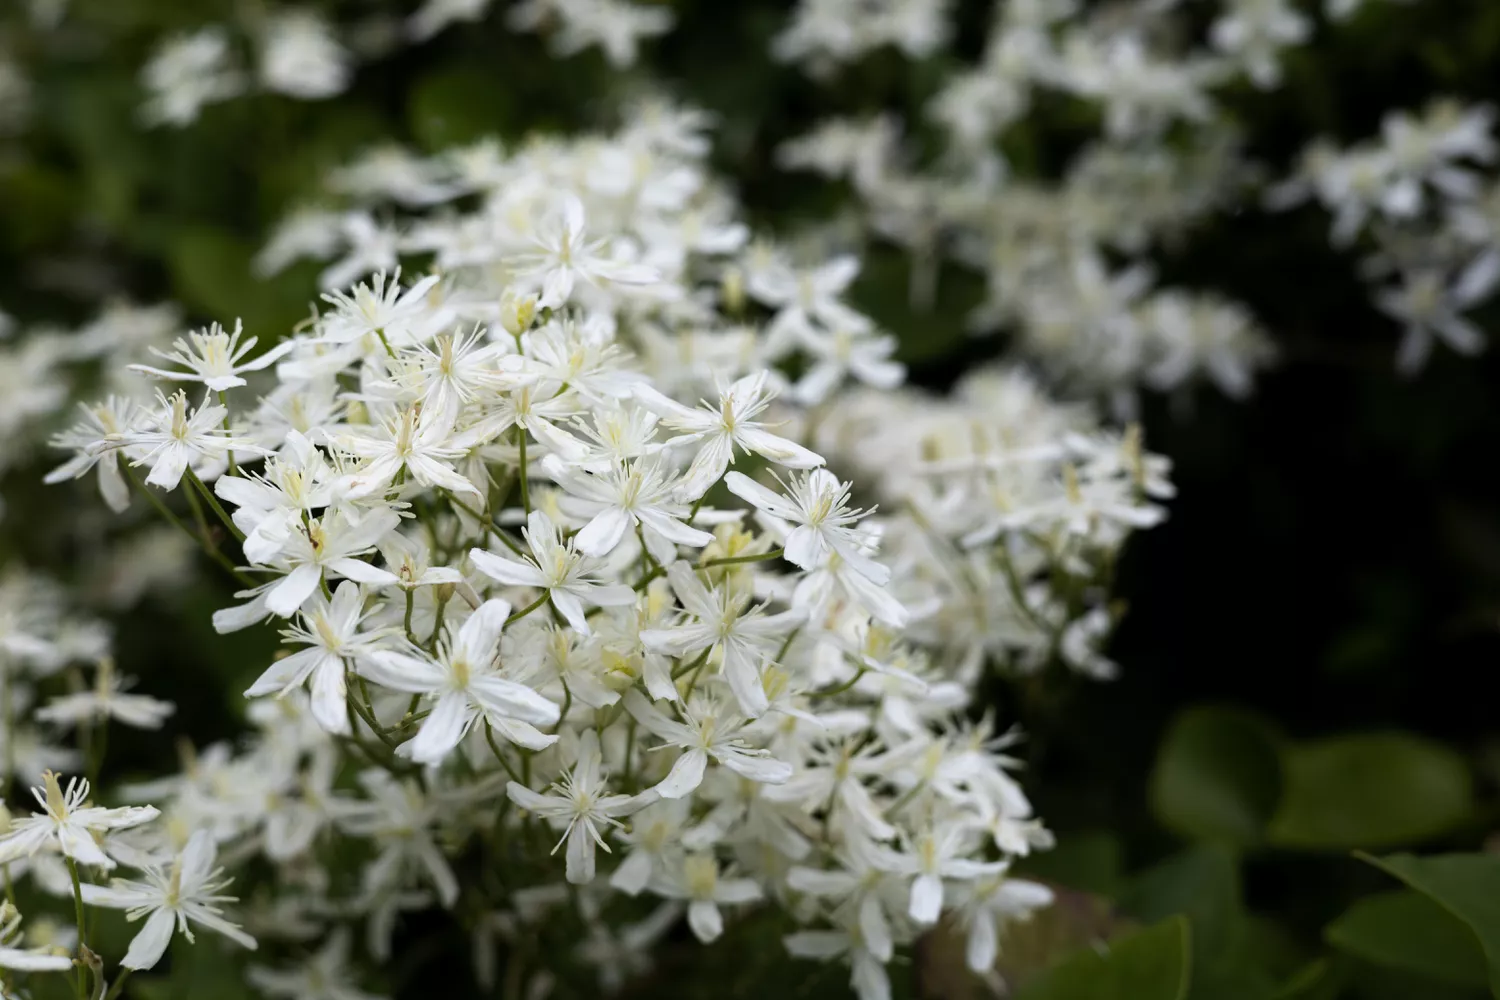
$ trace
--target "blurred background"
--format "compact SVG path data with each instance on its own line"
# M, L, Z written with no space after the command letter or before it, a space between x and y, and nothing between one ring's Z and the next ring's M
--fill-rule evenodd
M1178 491L1165 524L1132 540L1115 589L1128 610L1107 654L1122 666L1118 681L1023 691L998 679L989 693L1000 719L1027 727L1025 787L1059 838L1057 850L1030 860L1029 871L1067 890L1056 910L1005 946L1002 963L1019 977L1115 927L1185 912L1193 923L1194 998L1461 998L1487 995L1462 956L1436 978L1327 944L1325 928L1358 900L1397 885L1351 850L1480 851L1496 828L1500 758L1491 675L1500 656L1500 360L1439 351L1417 376L1399 375L1393 361L1399 325L1373 307L1350 254L1330 247L1327 214L1313 206L1271 213L1249 199L1151 252L1160 280L1188 289L1213 289L1246 305L1276 344L1277 358L1245 401L1200 384L1142 396L1139 416L1149 448L1170 457ZM321 102L259 92L207 107L190 128L142 128L140 72L164 36L242 15L232 0L0 0L0 305L13 322L0 348L0 396L25 392L26 330L81 327L109 301L176 302L191 325L242 317L249 333L273 339L294 327L318 296L316 263L258 276L253 261L278 220L316 195L327 173L373 145L392 141L428 153L481 139L607 126L627 101L663 89L715 115L713 166L737 190L754 231L790 234L838 215L856 196L847 183L779 169L775 150L829 116L889 111L905 118L920 149L922 108L954 65L979 59L993 4L956 1L952 46L925 59L879 50L820 83L765 55L794 5L776 0L663 0L676 25L622 69L595 48L558 59L538 35L510 30L498 15L459 25L419 45L393 45L389 26L418 5L368 0L314 4L353 32L344 41L367 56L342 94ZM1283 176L1313 135L1345 146L1378 132L1389 108L1417 108L1438 94L1477 103L1500 98L1500 5L1487 0L1375 3L1284 55L1278 89L1231 83L1218 93L1241 133L1244 156ZM115 594L120 669L179 705L174 729L200 745L242 724L242 686L270 657L276 637L258 630L217 642L208 617L229 598L216 577L174 587L169 562L160 582L143 595ZM54 456L16 439L0 465L0 557L108 593L115 559L161 557L155 551L110 555L109 539L123 531L84 487L41 487ZM964 319L984 294L980 277L944 262L930 305L911 306L904 249L872 239L852 301L897 336L913 382L940 390L1010 347L1005 336L970 337ZM657 996L838 995L846 974L834 968L817 981L779 954L772 929L746 925L709 949L685 943L637 992ZM1094 126L1072 102L1040 100L1004 140L1016 170L1041 178L1058 174ZM434 976L456 976L450 926L437 919L407 929L388 991L399 997L430 996ZM938 935L894 975L901 996L982 997ZM208 958L138 996L239 998L246 988ZM111 779L171 768L178 753L170 737L134 734L111 749ZM1216 4L1181 3L1183 22L1202 31ZM1488 333L1497 317L1492 306L1470 315Z

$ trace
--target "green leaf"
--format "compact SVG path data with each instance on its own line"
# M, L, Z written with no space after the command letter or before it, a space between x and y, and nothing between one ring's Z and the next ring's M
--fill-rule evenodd
M1190 983L1190 930L1185 918L1176 917L1113 941L1105 952L1086 951L1065 962L1021 991L1017 1000L1185 1000Z
M1391 846L1420 841L1450 829L1470 815L1473 793L1471 776L1463 757L1441 744L1404 733L1378 733L1338 737L1292 746L1283 757L1285 790L1269 831L1269 840L1280 847L1329 850Z
M1229 708L1193 708L1179 714L1163 741L1152 778L1150 792L1153 811L1162 826L1186 837L1246 847L1261 843L1282 789L1277 733L1269 723L1254 713Z
M1343 986L1344 978L1339 969L1327 959L1317 959L1301 968L1295 973L1273 993L1271 1000L1335 1000Z
M1485 986L1489 980L1485 957L1473 934L1464 923L1427 896L1413 890L1396 890L1359 900L1325 929L1324 936L1331 946L1372 963L1399 968L1460 986Z
M1238 866L1232 852L1220 845L1204 843L1188 849L1138 876L1120 897L1121 910L1148 923L1176 915L1187 917L1192 927L1193 1000L1263 1000L1273 992L1275 982L1262 967L1263 962L1254 952L1249 920L1241 901Z
M1153 923L1174 915L1184 915L1193 923L1193 946L1196 969L1201 972L1205 964L1217 959L1235 944L1242 931L1242 908L1235 860L1228 851L1214 845L1201 845L1179 853L1137 877L1118 900L1123 911L1145 922Z
M1486 854L1452 854L1420 858L1406 853L1379 858L1361 854L1362 858L1403 882L1412 889L1427 896L1468 928L1484 955L1488 969L1488 979L1491 993L1500 998L1500 857Z

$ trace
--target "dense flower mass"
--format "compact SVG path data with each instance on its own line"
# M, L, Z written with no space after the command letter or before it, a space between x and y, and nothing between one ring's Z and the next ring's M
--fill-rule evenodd
M1167 471L1135 435L1104 432L1086 408L1056 405L1019 371L977 374L951 401L894 394L904 375L885 336L844 297L856 260L812 261L749 234L703 168L703 118L658 102L614 134L536 143L509 155L488 144L430 160L365 161L361 182L321 227L298 215L272 244L325 257L330 289L316 318L270 350L216 325L156 349L167 329L136 343L157 357L54 442L72 454L50 479L92 476L117 510L138 491L180 490L238 544L216 555L241 581L240 602L214 615L219 632L278 627L288 647L248 689L263 736L247 748L208 747L184 774L132 790L155 806L112 811L84 805L88 785L48 777L36 819L15 819L0 852L43 873L56 855L87 868L137 867L143 876L83 887L84 904L123 908L146 922L123 965L144 969L197 924L253 947L239 923L276 935L250 913L231 923L212 858L261 856L290 873L342 839L369 845L354 883L286 881L270 908L330 933L329 963L348 952L339 928L362 921L370 950L385 953L398 912L431 903L460 910L517 907L499 927L515 943L573 898L599 943L647 918L661 931L680 913L705 942L748 907L778 901L805 930L787 940L793 953L845 961L862 996L886 994L885 962L944 913L963 908L974 967L988 969L1004 923L1048 902L1048 889L1005 876L1009 861L1051 842L1012 773L1014 733L965 719L985 670L1032 672L1055 660L1094 677L1114 672L1098 649L1111 624L1103 587L1128 531L1159 521ZM61 664L54 623L15 597L0 628L10 683ZM125 693L104 665L95 693L68 695L37 719L158 725L169 707ZM399 221L385 255L359 237L395 207ZM410 283L396 265L426 260L430 271ZM480 850L481 880L457 873ZM531 895L493 896L492 878ZM274 996L283 973L257 974ZM559 878L582 895L551 895Z
M1111 588L1127 539L1167 517L1173 471L1135 422L1142 392L1181 392L1201 382L1243 400L1278 354L1256 314L1226 291L1163 280L1161 261L1194 226L1218 213L1310 207L1335 250L1360 249L1376 307L1400 327L1399 369L1415 373L1438 345L1472 355L1485 337L1467 314L1500 288L1500 198L1493 108L1444 100L1384 116L1378 137L1345 145L1313 140L1289 175L1252 162L1224 95L1281 87L1292 50L1353 17L1360 1L1224 0L1192 18L1173 0L998 2L966 63L957 3L946 0L798 0L769 34L766 60L812 88L866 59L941 65L908 121L889 110L826 118L767 148L768 167L839 183L854 209L792 233L752 232L732 187L708 169L715 117L648 85L633 89L615 130L409 146L378 140L330 171L244 262L247 285L306 269L322 297L292 330L223 314L192 330L176 308L110 300L82 327L24 326L0 311L0 473L55 450L48 486L87 480L109 510L77 515L77 534L97 563L72 591L17 565L0 574L0 860L9 887L75 903L79 934L42 936L10 900L0 906L0 996L28 996L28 978L66 972L104 998L204 930L256 954L246 979L262 996L374 1000L408 914L440 908L473 939L474 977L490 989L506 955L506 997L546 997L554 971L531 952L563 954L606 993L645 973L674 927L706 944L771 911L788 955L842 965L860 1000L890 997L889 969L939 925L959 935L971 970L992 973L1008 926L1052 904L1053 889L1010 872L1053 839L1018 780L1023 735L981 691L997 673L1034 692L1052 672L1106 682L1123 670L1104 650L1122 609ZM131 128L187 131L236 100L332 101L379 59L493 17L544 52L632 68L679 13L647 0L428 0L397 13L284 5L155 37L130 100ZM184 749L181 771L100 792L110 726L158 731L183 712L120 674L103 614L192 579L205 556L235 589L211 629L281 639L242 690L252 734ZM971 281L962 330L1014 351L967 369L945 393L906 384L909 352L859 295L862 270L876 253L901 259L904 307L934 328L944 282ZM26 66L0 42L0 137L23 130L35 112ZM134 937L109 974L85 938L91 909L122 911ZM1067 122L1059 153L1029 123L1056 113ZM43 0L27 16L45 33L65 12Z

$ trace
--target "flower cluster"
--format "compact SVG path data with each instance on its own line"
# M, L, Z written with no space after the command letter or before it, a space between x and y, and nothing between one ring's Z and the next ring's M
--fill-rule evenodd
M1408 373L1424 366L1436 341L1462 354L1477 354L1485 345L1484 333L1462 314L1492 295L1500 280L1500 183L1477 172L1500 158L1494 132L1494 108L1487 106L1466 107L1448 99L1430 104L1419 117L1395 110L1384 117L1380 138L1342 150L1317 140L1304 152L1298 173L1268 193L1270 205L1283 209L1313 197L1332 215L1331 243L1344 249L1365 238L1374 248L1363 264L1366 278L1384 285L1373 298L1379 308L1404 327L1396 365Z
M146 968L190 921L251 944L224 916L213 851L278 866L277 890L244 911L254 937L324 942L306 966L252 973L266 995L297 996L310 976L355 986L350 931L362 922L367 951L386 956L401 912L436 905L459 913L476 937L476 971L493 976L496 937L523 963L528 945L546 940L614 986L680 918L705 942L753 904L777 904L803 928L786 939L792 955L844 962L864 1000L888 996L887 962L946 913L960 922L973 969L989 970L1005 926L1051 900L1045 886L1007 875L1010 862L1051 842L1014 775L1016 734L975 715L974 691L988 669L1033 673L1053 662L1098 678L1115 672L1098 650L1112 623L1106 600L1112 562L1129 531L1158 522L1169 489L1164 461L1011 371L975 375L949 400L904 393L893 341L845 297L859 264L851 256L807 264L789 249L750 240L730 198L705 175L704 117L657 102L642 106L619 133L537 142L508 155L491 143L428 159L386 151L333 178L341 208L298 213L272 241L271 266L307 254L327 259L325 308L273 348L215 325L129 366L133 376L174 390L120 396L55 441L75 454L50 479L93 476L118 507L124 478L149 495L178 489L203 520L197 535L241 585L238 602L213 616L218 632L277 626L287 647L247 689L261 738L198 752L180 775L125 791L160 808L169 836L111 832L81 854L59 824L95 822L82 790L42 794L48 813L5 836L4 856L140 867L143 879L82 888L82 903L151 914L124 965ZM317 862L353 843L357 871ZM408 285L396 267L423 259L432 270Z
M453 24L477 21L487 14L492 0L428 0L404 20L375 10L352 23L336 24L312 7L281 6L270 14L250 7L236 23L207 25L163 40L141 74L148 96L140 112L148 125L186 126L196 120L204 107L258 90L305 100L326 100L345 92L360 61L384 57L403 44L425 42ZM673 21L666 8L621 0L528 0L508 7L506 22L517 31L546 31L559 57L597 46L617 68L635 63L641 41L667 32ZM21 83L9 84L6 63L0 58L0 123L4 123L6 103L21 101Z
M903 137L905 125L893 116L830 119L780 148L781 165L849 181L866 209L861 221L871 241L897 244L912 255L911 304L918 311L932 306L941 269L949 262L984 275L989 294L970 319L977 333L1007 329L1055 378L1112 403L1118 413L1132 414L1137 387L1172 390L1203 376L1234 397L1248 394L1255 370L1271 361L1269 341L1245 307L1211 293L1156 288L1147 255L1197 220L1237 202L1254 175L1244 165L1235 136L1214 105L1213 88L1247 70L1262 79L1275 77L1271 41L1290 43L1302 33L1275 25L1280 15L1304 23L1281 4L1231 3L1212 32L1221 51L1164 48L1172 4L1142 5L1081 15L1074 2L999 4L979 63L950 73L922 111L940 139L937 153ZM1079 150L1056 181L1030 177L1004 151L1038 141L1032 105L1049 92L1097 107L1103 134ZM883 23L850 10L860 3L826 2L801 5L786 38L806 36L811 17L829 26L819 57L833 58L833 25L844 25L853 38ZM891 4L918 22L935 18L939 27L909 35L935 47L945 36L942 3ZM1175 128L1186 140L1168 144L1163 136Z

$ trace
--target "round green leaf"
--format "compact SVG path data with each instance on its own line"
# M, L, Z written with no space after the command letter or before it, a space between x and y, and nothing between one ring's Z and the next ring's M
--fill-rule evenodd
M1325 938L1331 946L1371 963L1398 968L1455 985L1483 987L1489 982L1485 957L1469 927L1430 898L1413 890L1399 890L1361 899L1325 929Z
M1500 998L1500 857L1488 854L1454 854L1420 858L1406 853L1383 858L1363 857L1430 899L1467 928L1483 953L1488 969L1488 981L1492 995Z
M1218 841L1237 846L1252 846L1261 842L1280 795L1281 779L1277 734L1269 723L1253 713L1233 709L1208 707L1189 709L1178 716L1163 741L1152 777L1150 793L1154 815L1163 826L1187 838Z
M1381 847L1417 842L1452 828L1471 812L1472 778L1462 757L1440 744L1404 733L1379 733L1332 738L1293 746L1283 755L1284 793L1269 831L1269 840L1278 846L1315 850Z
M1018 1000L1185 1000L1190 983L1189 928L1186 918L1176 917L1113 941L1105 952L1087 951L1077 955L1023 989L1018 995Z

